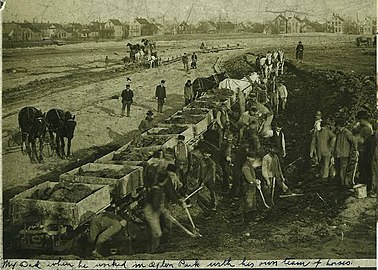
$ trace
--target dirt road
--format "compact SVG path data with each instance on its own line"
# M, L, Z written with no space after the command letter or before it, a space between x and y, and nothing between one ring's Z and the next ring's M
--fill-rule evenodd
M155 87L159 84L161 79L165 79L168 97L164 110L172 113L172 109L177 109L183 106L183 86L187 79L194 79L201 76L208 76L214 72L212 67L219 56L218 54L204 54L199 57L199 68L188 72L183 70L183 64L179 62L154 69L143 70L126 76L131 78L131 87L134 91L135 96L131 111L131 117L121 117L121 100L111 99L112 95L120 95L127 82L125 76L96 83L81 86L48 95L35 102L24 101L7 109L9 116L3 119L3 135L16 129L18 125L16 112L24 106L35 106L45 111L54 108L60 108L74 112L78 123L72 145L73 152L95 146L99 146L111 143L122 144L125 140L125 134L137 128L141 120L145 117L145 113L150 109L156 112ZM57 163L66 163L73 160L62 161L56 158L45 158L45 164L41 165L30 164L29 159L20 152L16 152L3 155L3 186L4 190L20 185L27 185L28 180L52 170ZM226 58L239 53L241 51L228 51L221 54Z

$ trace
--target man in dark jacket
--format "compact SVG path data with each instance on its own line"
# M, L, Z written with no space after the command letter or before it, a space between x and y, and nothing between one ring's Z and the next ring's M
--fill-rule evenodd
M160 113L162 113L164 103L166 100L166 95L165 80L161 80L161 84L156 87L155 96L157 100L158 105L157 106L157 111Z
M191 67L192 69L196 69L197 67L197 59L198 59L196 54L195 53L194 51L191 57Z
M184 54L182 57L182 61L184 66L184 70L188 71L189 69L188 63L189 61L188 55L185 53Z
M145 119L142 120L138 127L138 128L140 131L142 133L153 127L155 124L153 117L153 113L150 109L146 114L147 115Z
M130 89L130 85L128 84L127 83L126 87L125 91L124 89L121 95L122 97L122 116L124 116L125 110L126 107L127 109L127 115L125 116L129 117L130 115L130 111L131 105L133 102L133 98L134 94L132 90Z
M303 45L301 41L300 40L296 48L296 58L298 62L302 63L303 59L304 46Z

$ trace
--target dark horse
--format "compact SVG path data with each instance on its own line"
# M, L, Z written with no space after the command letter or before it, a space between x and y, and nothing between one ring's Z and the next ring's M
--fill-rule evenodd
M228 76L225 71L221 73L218 73L206 78L207 77L201 77L194 80L192 85L193 89L194 97L196 98L200 97L203 93L214 88L218 86L220 82L227 78L228 78Z
M43 149L44 137L46 129L46 123L45 116L41 111L34 107L25 107L18 113L18 121L22 134L22 141L21 150L24 154L24 146L30 159L31 163L35 163L37 158L38 162L43 162L43 158L42 153ZM37 137L39 140L39 154L37 153L36 142Z
M126 43L128 44L125 46L129 47L130 51L130 58L134 63L136 59L135 58L135 54L139 52L140 50L144 50L142 51L145 52L145 49L143 45L138 44L134 44L134 45L130 43Z
M47 126L50 136L51 142L55 141L53 133L56 133L56 151L58 155L62 158L66 157L65 152L65 144L64 140L65 136L68 140L67 145L67 157L70 156L71 142L73 138L76 125L75 117L70 112L66 111L66 112L60 109L52 109L47 112L46 116Z

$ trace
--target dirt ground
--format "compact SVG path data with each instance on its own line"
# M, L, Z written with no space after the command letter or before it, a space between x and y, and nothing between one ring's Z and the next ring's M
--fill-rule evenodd
M60 108L74 112L78 123L72 148L73 156L65 161L54 157L45 159L45 164L32 164L20 151L3 153L3 188L5 200L32 185L46 180L57 181L60 174L117 148L137 134L135 130L148 109L156 111L155 88L162 78L166 80L168 98L162 115L156 115L157 120L165 118L183 106L183 86L187 79L194 79L200 76L208 76L213 73L212 66L220 56L219 66L230 59L247 52L257 53L280 47L285 50L287 59L293 59L295 46L300 39L305 45L305 62L297 68L311 68L342 71L350 73L375 76L375 50L370 48L358 48L353 44L354 36L300 36L245 38L239 37L230 40L220 39L206 40L207 46L213 46L239 43L246 49L199 55L199 68L188 73L184 71L181 61L154 69L131 71L116 71L121 67L120 60L124 54L125 42L89 43L68 45L60 47L3 50L3 71L16 69L16 72L3 73L3 120L2 125L3 147L13 132L17 129L17 113L23 106L36 106L45 111L51 108ZM233 224L231 213L233 209L232 202L221 196L220 208L216 214L208 213L196 207L191 210L204 238L200 239L189 239L178 228L174 228L171 241L163 246L166 253L153 255L141 254L126 257L132 259L179 258L221 258L226 257L240 258L251 253L255 259L294 257L311 258L325 257L332 258L375 258L375 199L367 198L363 200L348 198L349 194L339 195L340 191L333 186L320 187L315 178L315 171L299 176L303 180L294 179L297 189L305 190L307 196L278 202L273 212L269 213L264 221L250 225ZM197 50L201 40L157 40L157 45L164 57L170 57ZM121 101L110 98L116 94L120 94L126 82L126 77L131 78L131 88L136 92L130 118L120 117ZM300 74L291 69L285 80L293 80L289 93L299 85L294 85L302 79ZM322 195L327 202L336 200L330 209L313 195L323 189L328 189ZM299 112L300 94L294 103L290 104L293 114ZM103 60L108 54L113 62L105 71ZM14 97L13 93L17 93L17 87L21 87L26 95ZM301 120L287 118L298 125L307 119L303 116ZM70 84L72 76L79 79ZM309 183L305 188L299 182ZM314 97L307 96L310 104ZM36 84L42 78L48 79ZM287 158L295 160L293 155ZM32 88L24 87L29 84Z

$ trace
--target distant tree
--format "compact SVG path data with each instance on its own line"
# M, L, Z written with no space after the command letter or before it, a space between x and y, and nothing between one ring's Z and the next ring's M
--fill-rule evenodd
M256 33L263 33L263 31L266 25L262 23L253 23L251 28L251 32Z

